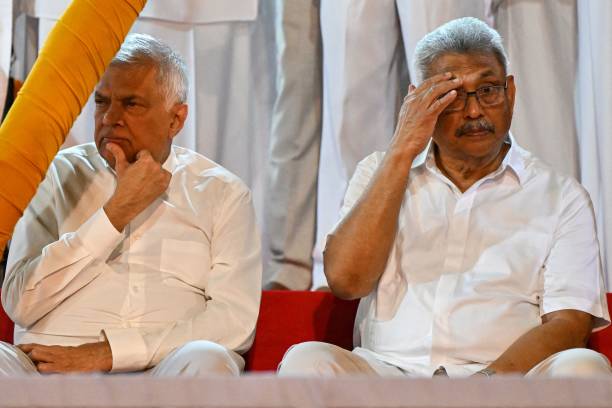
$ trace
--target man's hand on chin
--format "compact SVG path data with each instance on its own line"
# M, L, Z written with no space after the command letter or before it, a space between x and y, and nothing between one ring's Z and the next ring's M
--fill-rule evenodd
M94 343L87 343L76 347L58 346L46 346L38 344L23 344L18 346L33 362L40 373L66 373L89 372L107 372L111 370L112 366L112 353L108 341Z

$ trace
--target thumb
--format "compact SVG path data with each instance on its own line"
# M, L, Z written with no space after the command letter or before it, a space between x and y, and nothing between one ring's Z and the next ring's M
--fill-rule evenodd
M115 160L115 164L114 168L118 175L121 175L128 166L127 160L122 148L114 143L109 143L105 146L113 156Z

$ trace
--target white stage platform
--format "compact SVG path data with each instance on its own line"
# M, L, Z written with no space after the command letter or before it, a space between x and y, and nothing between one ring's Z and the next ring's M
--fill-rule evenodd
M571 379L555 380L528 380L521 378L467 379L390 379L368 378L334 379L280 379L270 375L250 375L239 378L171 379L157 379L133 375L129 376L90 376L86 377L56 376L41 378L20 378L0 379L0 406L5 407L261 407L448 407L456 408L479 407L612 407L612 379L584 380Z

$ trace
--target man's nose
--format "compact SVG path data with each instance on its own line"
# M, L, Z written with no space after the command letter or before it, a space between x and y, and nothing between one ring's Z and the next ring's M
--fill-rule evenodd
M468 118L479 118L482 114L482 108L480 105L476 95L474 94L468 94L466 101L466 105L464 109L464 116Z
M111 103L106 111L103 115L103 125L111 126L119 123L122 119L123 112L119 104Z

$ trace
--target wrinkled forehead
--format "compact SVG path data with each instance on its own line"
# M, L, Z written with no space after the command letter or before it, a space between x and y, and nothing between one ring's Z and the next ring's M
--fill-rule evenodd
M494 53L447 53L438 57L429 65L427 74L425 78L444 73L449 72L460 78L465 82L475 82L489 80L498 80L503 81L507 75L505 69Z
M157 69L151 65L111 65L104 73L96 87L96 92L104 94L134 94L151 95L158 92L157 77Z

